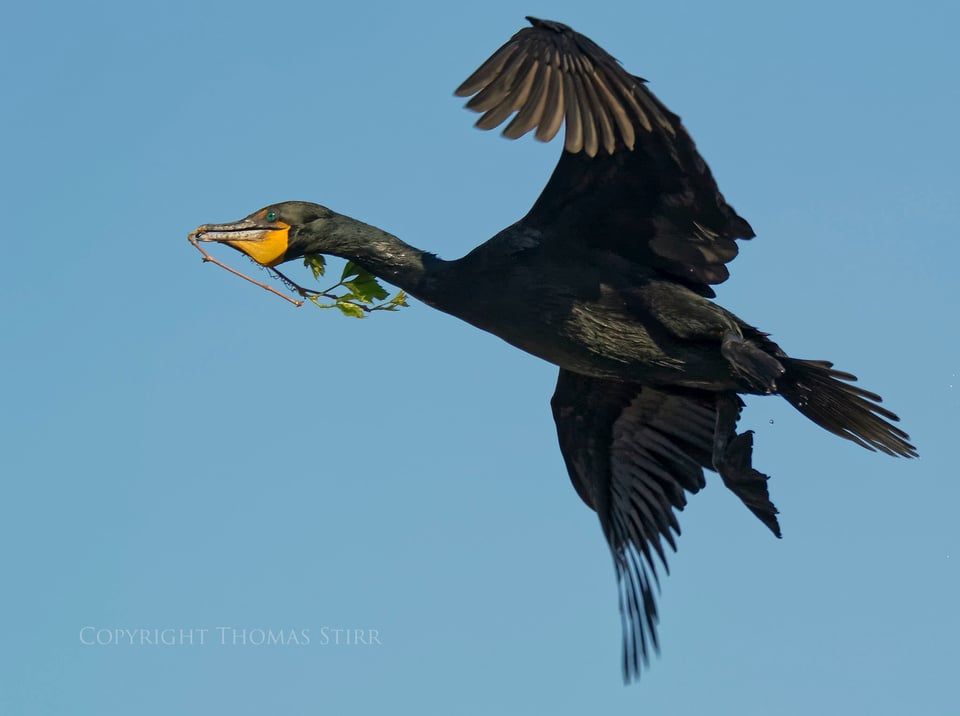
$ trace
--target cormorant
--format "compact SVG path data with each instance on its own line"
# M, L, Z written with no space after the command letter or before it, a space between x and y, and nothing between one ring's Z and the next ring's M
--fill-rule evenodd
M537 138L548 142L566 122L564 151L545 189L527 215L457 261L441 260L384 231L313 203L293 201L268 206L235 223L201 226L193 235L197 240L227 243L267 267L316 253L344 257L424 301L559 367L559 378L551 403L564 460L577 494L596 512L614 557L624 634L624 677L635 678L657 644L657 559L667 568L663 542L674 548L680 529L674 512L705 484L703 468L711 469L778 538L780 530L765 475L752 467L752 431L735 432L743 403L738 394L780 395L817 424L868 449L906 458L918 455L905 432L891 424L898 416L880 405L881 397L851 384L855 376L834 369L829 361L790 358L769 336L713 302L712 286L725 280L739 240L753 238L753 229L726 201L683 125L648 89L594 42L561 23L528 18L532 26L519 31L456 90L481 117L476 126L491 130L516 113L502 133L512 139L534 130Z

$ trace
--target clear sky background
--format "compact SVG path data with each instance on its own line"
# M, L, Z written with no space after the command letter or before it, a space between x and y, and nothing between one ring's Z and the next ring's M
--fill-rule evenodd
M956 30L960 15L954 2L497 2L17 3L6 10L1 48L3 254L2 311L0 714L342 713L945 714L957 714L960 619L960 477L960 349L957 289L960 204ZM561 148L477 131L451 90L524 23L525 13L565 21L599 42L682 116L730 201L759 234L743 248L718 299L799 357L832 359L900 413L923 458L910 461L872 454L815 427L778 398L751 398L741 426L757 430L755 464L769 474L785 537L777 541L713 476L680 517L684 533L660 599L662 653L636 686L621 685L619 620L611 560L596 519L570 488L548 410L557 369L422 304L359 322L308 306L297 309L201 261L185 236L200 223L233 220L276 200L313 199L447 257L456 258L527 212L552 170ZM204 645L84 645L82 628L208 629ZM233 630L308 631L309 645L233 645ZM322 628L376 629L380 645L324 645ZM220 250L235 266L254 268L237 254Z

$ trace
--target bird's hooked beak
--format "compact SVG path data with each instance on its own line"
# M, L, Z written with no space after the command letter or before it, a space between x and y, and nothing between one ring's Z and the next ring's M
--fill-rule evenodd
M224 243L244 253L262 266L275 266L283 262L289 245L291 225L277 219L269 220L267 215L274 212L263 211L239 221L223 224L209 224L200 226L192 235L197 241Z

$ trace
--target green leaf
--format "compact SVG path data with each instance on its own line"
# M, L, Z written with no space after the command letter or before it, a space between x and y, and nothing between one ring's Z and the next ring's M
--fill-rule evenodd
M343 270L340 283L351 291L359 302L366 304L386 299L389 294L383 287L372 273L351 261L348 261Z
M358 280L343 282L343 285L351 291L359 301L367 304L386 299L389 294L374 278L367 280Z
M312 271L315 280L324 275L325 271L325 257L320 254L316 254L312 255L306 255L304 258L304 265Z
M341 282L351 276L358 275L365 270L352 261L347 260L341 275Z
M324 309L337 308L346 316L357 318L365 318L367 313L380 310L395 311L402 307L408 306L406 293L401 290L391 298L379 279L366 269L351 261L347 261L338 283L325 290L315 292L301 289L301 294L317 306ZM325 274L325 256L318 254L304 256L304 265L311 270L315 279ZM337 295L336 290L340 288L346 289L345 293Z
M336 302L336 307L340 309L345 316L357 318L364 318L365 314L361 307L356 304L339 300Z

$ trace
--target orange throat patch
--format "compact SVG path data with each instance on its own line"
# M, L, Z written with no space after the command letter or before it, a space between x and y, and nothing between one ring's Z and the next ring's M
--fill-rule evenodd
M263 266L274 266L283 262L285 254L289 246L289 235L290 225L277 221L279 228L264 231L262 237L257 240L246 240L226 241L227 244L241 251Z

